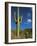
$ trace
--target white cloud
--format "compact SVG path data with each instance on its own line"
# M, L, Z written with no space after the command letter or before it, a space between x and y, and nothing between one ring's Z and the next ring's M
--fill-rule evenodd
M28 19L27 22L32 22L32 20L30 19Z

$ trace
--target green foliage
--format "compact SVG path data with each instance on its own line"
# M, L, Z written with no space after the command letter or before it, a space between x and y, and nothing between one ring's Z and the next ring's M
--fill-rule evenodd
M25 38L32 38L32 29L25 29L24 32Z

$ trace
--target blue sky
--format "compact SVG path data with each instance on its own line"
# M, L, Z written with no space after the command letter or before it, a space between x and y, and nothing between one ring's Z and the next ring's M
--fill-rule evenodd
M32 27L32 8L30 7L19 7L19 16L22 16L22 23L20 25L21 30L27 29L31 29ZM16 24L14 18L14 11L16 13L15 16L17 16L17 13L18 9L17 11L18 7L11 7L11 27L12 29L16 29Z

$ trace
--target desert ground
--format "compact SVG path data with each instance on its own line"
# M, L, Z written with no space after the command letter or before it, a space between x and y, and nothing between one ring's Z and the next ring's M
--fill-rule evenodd
M25 29L24 31L20 30L19 33L19 38L17 34L18 34L17 31L13 30L15 31L11 30L11 39L25 39L32 38L32 29Z

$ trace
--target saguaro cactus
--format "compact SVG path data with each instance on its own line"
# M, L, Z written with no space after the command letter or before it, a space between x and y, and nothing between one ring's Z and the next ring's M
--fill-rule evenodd
M20 28L20 24L22 21L22 16L19 15L19 6L17 10L18 10L17 16L17 20L15 16L16 14L16 12L14 12L15 23L17 24L17 35L19 39L19 34Z

